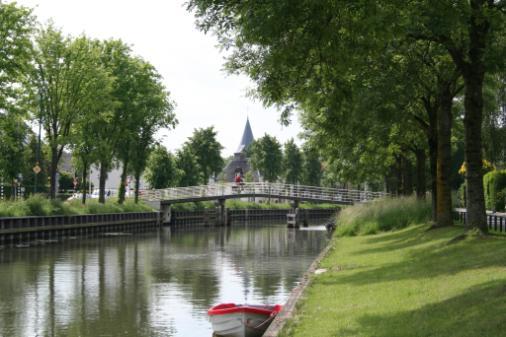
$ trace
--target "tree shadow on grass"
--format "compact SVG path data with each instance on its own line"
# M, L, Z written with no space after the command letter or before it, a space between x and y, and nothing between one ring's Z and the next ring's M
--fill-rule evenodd
M399 249L409 248L413 248L417 246L433 240L433 237L427 231L428 226L413 226L404 230L384 236L368 239L368 243L378 244L382 243L382 246L362 250L356 253L359 254L373 254L387 252ZM455 236L455 228L451 227L445 228L438 229L439 233L438 232L439 239L445 240L449 240Z
M362 285L370 284L374 282L384 282L401 280L430 278L445 275L452 275L466 270L502 266L506 267L506 240L499 238L487 237L483 239L474 238L450 245L441 243L441 241L434 241L434 244L425 245L406 252L406 256L402 261L383 265L379 267L357 272L350 275L344 275L340 273L329 275L318 281L322 284L343 284L348 283Z
M401 242L413 236L414 233L418 232L423 233L429 226L408 226L407 228L400 230L396 230L388 232L381 232L387 235L372 235L368 238L367 242L372 244L379 243L384 243L388 242L392 243L397 242Z
M359 328L355 329L344 328L335 332L334 336L389 337L474 337L497 337L506 335L506 284L502 281L492 281L470 288L462 294L440 302L427 305L415 310L401 312L390 315L364 315L358 319Z

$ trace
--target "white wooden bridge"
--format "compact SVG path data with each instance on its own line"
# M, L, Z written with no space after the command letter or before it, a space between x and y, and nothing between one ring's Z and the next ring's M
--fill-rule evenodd
M244 183L239 185L235 183L221 183L206 185L186 187L178 187L143 191L141 198L147 201L153 202L156 201L162 204L170 204L190 202L257 197L290 200L299 202L304 201L322 203L345 204L351 204L365 202L388 195L386 192L375 192L359 190L341 189L300 185L274 183L254 182L252 183Z
M342 204L346 205L366 202L389 195L383 192L377 192L298 185L256 182L239 184L233 183L222 183L206 185L186 187L180 187L151 190L144 190L140 197L145 201L152 204L158 204L162 214L162 223L170 223L171 219L171 205L178 203L206 201L216 200L219 204L217 211L217 222L221 224L226 223L225 201L229 199L252 198L264 198L289 200L293 202L292 207L292 215L295 214L295 222L297 223L297 216L299 203L304 201L308 202Z

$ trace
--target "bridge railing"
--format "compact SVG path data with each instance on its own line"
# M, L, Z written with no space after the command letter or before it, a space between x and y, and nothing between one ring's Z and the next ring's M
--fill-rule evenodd
M145 190L141 198L151 201L165 201L189 199L195 199L209 197L229 197L233 195L238 195L269 196L275 198L300 199L349 203L364 202L388 195L386 192L376 192L359 190L339 189L334 188L275 183L256 182L243 184L227 183L223 183L186 187L178 187L154 190Z

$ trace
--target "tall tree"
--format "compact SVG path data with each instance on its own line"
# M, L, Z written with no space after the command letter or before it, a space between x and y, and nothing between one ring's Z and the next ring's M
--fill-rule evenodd
M322 165L318 151L313 147L306 142L302 147L302 155L303 161L302 176L301 180L302 184L313 186L320 186L322 177Z
M202 171L193 152L186 146L184 146L176 152L176 166L178 170L178 175L179 177L177 185L180 186L196 186L202 182Z
M82 203L86 203L86 198L88 185L87 181L91 165L99 160L100 137L102 129L107 124L111 111L114 106L114 98L112 95L112 86L113 80L106 68L100 67L95 72L93 87L94 92L89 101L85 104L81 114L78 116L70 133L72 155L77 169L80 173L81 179ZM89 42L94 44L89 52L94 54L98 64L102 64L99 59L101 55L100 45L98 41Z
M103 71L92 42L84 37L73 39L65 36L52 26L48 27L40 31L36 39L35 68L32 78L33 83L39 96L33 105L41 107L36 112L42 123L51 153L50 166L50 198L56 198L56 180L58 164L65 148L71 143L71 132L74 125L95 102L95 95L103 88L101 80Z
M275 137L265 134L262 138L257 139L254 143L251 144L250 150L250 157L253 168L259 171L264 180L275 183L282 173L282 161L283 157L280 143L278 141Z
M292 138L284 144L283 162L284 178L286 183L291 184L298 184L301 180L303 168L302 154L296 144L295 144L293 139Z
M193 135L188 139L187 144L188 148L193 152L196 157L198 164L202 171L202 183L206 184L211 177L216 177L221 171L224 165L224 161L220 154L223 147L216 139L217 133L214 129L214 127L209 127L207 128L202 128L194 130Z
M99 167L99 203L105 203L105 188L108 174L115 164L115 160L117 156L118 145L122 138L122 132L125 128L124 126L127 122L127 114L123 108L127 106L130 99L130 68L131 50L126 44L119 40L108 40L101 43L101 62L105 69L110 73L113 78L111 94L113 98L110 102L114 105L111 110L102 112L102 122L100 128L96 128L96 148L97 164Z
M140 182L141 176L146 166L149 155L155 140L155 134L162 128L174 127L177 122L173 112L174 106L173 102L169 99L169 95L161 81L161 77L156 71L154 67L147 62L143 62L137 85L139 86L138 95L138 101L135 103L137 111L135 116L141 118L137 119L136 128L132 134L133 140L131 149L132 153L132 168L135 180L135 202L138 202Z
M176 186L179 179L175 156L168 152L164 146L160 145L156 145L154 149L151 152L147 164L145 177L151 188L158 189Z
M367 169L373 167L382 174L392 167L391 158L408 164L406 156L394 156L383 149L388 148L388 126L409 115L415 97L429 97L430 117L422 119L429 139L431 164L433 180L434 210L442 216L439 225L451 224L451 198L448 180L450 163L451 107L452 100L458 90L452 68L459 68L455 65L446 66L447 51L435 53L438 58L429 73L432 79L430 95L413 95L422 91L412 86L410 79L402 83L405 88L383 76L384 55L402 60L407 57L406 50L419 49L410 39L417 35L412 32L429 22L446 34L446 29L468 15L464 12L457 19L452 11L453 3L441 2L431 7L432 1L416 1L401 6L397 1L372 2L318 1L293 3L289 1L244 1L240 2L192 0L188 6L197 16L199 26L205 31L211 30L217 33L223 46L232 49L227 61L227 70L247 73L257 84L257 93L265 103L285 106L283 117L294 108L302 108L304 126L315 126L322 137L318 144L332 150L328 152L333 158L328 163L349 174L345 179L376 179L379 174ZM359 133L366 118L374 123L381 122L381 127ZM423 163L423 151L418 147L416 160ZM399 165L404 174L410 173L409 165ZM459 0L458 10L470 7ZM430 11L438 11L437 16L428 17ZM437 191L438 182L442 189Z
M467 209L468 213L467 222L469 226L478 228L483 232L487 232L487 228L482 177L482 129L484 100L483 95L483 87L486 74L497 71L498 68L504 67L504 57L500 57L506 50L506 45L503 37L506 32L506 23L504 19L505 6L504 1L478 0L451 2L423 1L409 4L406 8L411 35L420 39L437 42L446 49L464 80L465 87L464 97L465 115L464 119L465 133L465 158L467 165L466 177L467 185Z

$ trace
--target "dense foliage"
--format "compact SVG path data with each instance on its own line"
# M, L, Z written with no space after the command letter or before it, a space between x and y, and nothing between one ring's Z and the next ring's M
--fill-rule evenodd
M484 196L481 167L483 148L496 165L505 165L501 147L505 126L504 82L506 34L505 8L503 1L474 0L401 2L394 0L374 1L343 1L323 0L298 2L273 0L260 1L191 0L187 8L196 15L198 26L205 32L212 32L218 36L223 47L228 49L226 68L233 73L245 73L256 83L256 95L267 105L282 107L282 119L288 121L292 111L299 110L307 139L318 148L325 159L325 168L332 174L325 180L338 184L367 182L371 186L384 184L391 193L410 195L415 185L419 198L424 198L428 184L432 193L433 220L437 226L451 225L451 182L456 173L452 157L459 148L463 149L469 169L467 173L469 224L486 232ZM430 186L425 177L426 170L430 176ZM482 125L487 130L482 138Z
M261 138L257 139L250 147L249 151L253 168L259 171L264 179L269 182L276 182L281 175L283 166L282 165L283 153L282 155L281 145L275 137L266 134Z
M196 129L193 134L188 140L185 145L194 155L201 172L202 183L206 184L210 178L215 178L221 171L224 165L224 161L220 154L223 147L216 139L217 133L212 126L208 128Z
M78 37L68 36L51 24L39 25L28 9L14 3L8 4L0 3L0 109L0 175L3 183L12 184L11 191L21 185L33 192L44 192L49 177L49 193L52 200L56 197L61 158L71 151L74 172L66 172L78 178L84 204L87 193L89 172L92 165L100 166L100 202L105 202L105 183L108 173L118 162L122 169L122 176L118 202L122 203L125 198L125 186L127 174L132 174L135 179L135 198L139 193L139 182L159 129L174 127L177 122L173 113L174 105L158 71L145 60L132 54L129 46L118 40L103 41L91 39L83 35ZM44 140L36 139L30 127L33 123L43 129ZM68 182L61 187L69 188Z
M494 170L484 175L485 200L487 209L495 211L505 211L506 203L506 170Z

